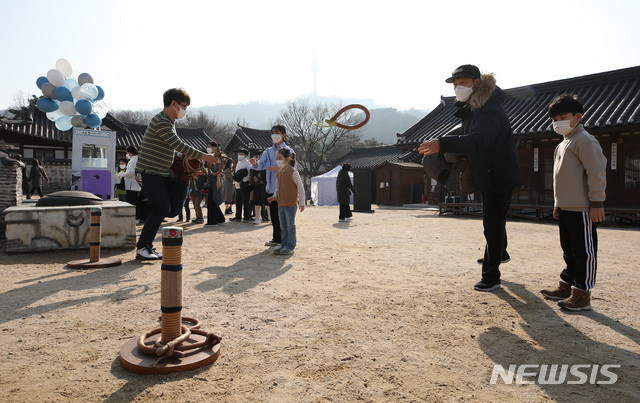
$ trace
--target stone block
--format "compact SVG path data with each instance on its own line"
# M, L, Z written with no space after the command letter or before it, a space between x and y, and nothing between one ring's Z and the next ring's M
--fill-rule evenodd
M89 248L90 208L98 206L71 206L37 207L31 204L21 206L9 207L4 211L6 226L6 240L5 244L7 252L26 252L51 250ZM104 201L102 205L101 226L101 248L123 248L130 249L134 248L136 240L135 207L127 202L115 201Z

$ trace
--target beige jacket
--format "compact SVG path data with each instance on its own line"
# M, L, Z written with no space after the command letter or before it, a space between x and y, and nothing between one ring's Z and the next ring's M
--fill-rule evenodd
M554 199L554 206L564 210L589 212L590 207L602 207L605 199L606 177L606 167L607 161L597 140L584 129L582 125L578 125L568 134L564 136L564 140L556 147L554 154L554 170L553 177Z

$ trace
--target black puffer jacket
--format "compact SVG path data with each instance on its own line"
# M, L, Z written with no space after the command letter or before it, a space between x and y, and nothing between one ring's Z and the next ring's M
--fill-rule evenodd
M457 115L462 117L462 136L445 136L440 139L440 151L462 154L466 156L476 185L482 192L505 192L519 186L522 182L522 175L513 144L512 130L506 113L503 107L504 95L501 89L497 87L495 77L491 74L482 74L480 87L471 95L466 104L461 104Z

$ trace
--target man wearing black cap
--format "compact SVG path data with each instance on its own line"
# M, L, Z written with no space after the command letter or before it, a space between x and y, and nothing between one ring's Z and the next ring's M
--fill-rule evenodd
M484 257L478 262L482 264L482 279L473 288L479 291L490 291L500 288L500 263L508 261L510 257L506 254L507 236L505 226L513 189L521 184L522 176L514 148L510 123L503 107L504 95L501 89L497 87L494 74L482 73L475 65L462 65L453 71L452 76L444 81L454 85L458 109L454 115L462 119L462 136L446 136L440 139L424 141L419 148L420 153L426 155L438 152L446 152L464 154L467 159L476 185L482 194L484 232L486 243Z

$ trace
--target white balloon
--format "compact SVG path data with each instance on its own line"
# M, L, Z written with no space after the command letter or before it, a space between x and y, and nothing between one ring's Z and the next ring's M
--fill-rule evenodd
M96 114L100 119L104 119L108 112L108 106L105 102L101 100L102 101L97 101L93 103L92 108L92 112Z
M71 90L72 97L76 100L86 99L84 97L84 96L81 91L81 87L79 86L75 87Z
M58 110L55 111L46 113L47 118L52 121L54 122L59 118L63 116L63 114Z
M59 87L64 85L65 79L64 75L58 70L56 69L50 69L47 74L47 78L50 83L56 87Z
M73 116L77 114L76 109L74 103L70 101L62 101L59 106L59 109L62 114L68 116Z
M73 73L73 68L71 64L67 59L61 58L56 63L56 69L58 69L66 78L71 77Z
M98 90L96 86L94 84L90 83L86 83L81 85L81 90L80 90L83 95L84 99L90 100L91 101L98 96Z

